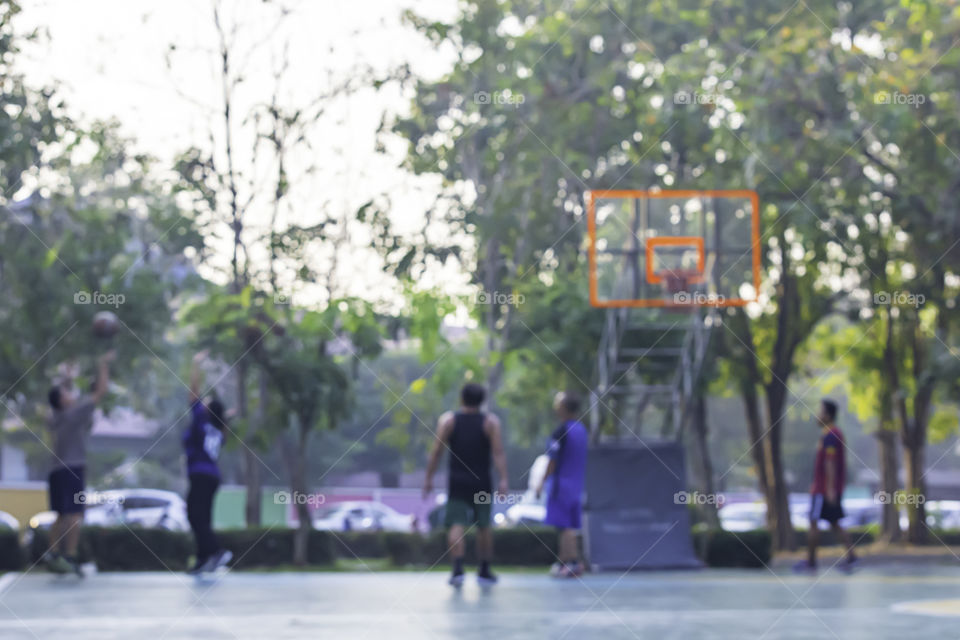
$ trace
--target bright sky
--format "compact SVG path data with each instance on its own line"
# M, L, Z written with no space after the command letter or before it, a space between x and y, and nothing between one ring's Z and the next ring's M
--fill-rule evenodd
M212 2L196 0L169 0L162 2L40 0L24 4L19 29L42 28L47 34L39 43L26 49L20 63L32 85L59 84L73 116L89 120L116 118L137 146L168 165L177 154L193 145L206 145L212 123L219 135L222 124L216 120L221 99ZM405 62L420 76L437 77L450 65L450 52L439 52L400 20L402 11L412 6L412 0L363 0L347 3L324 0L287 2L293 12L276 31L275 5L257 0L234 0L224 3L224 23L241 25L237 33L238 51L249 51L251 43L264 42L250 58L237 99L240 117L251 105L268 101L275 87L272 70L281 58L284 45L288 47L290 67L283 82L283 102L291 106L305 104L360 66L368 65L381 72ZM395 86L379 92L369 90L334 102L310 139L313 153L303 150L293 163L302 168L316 162L318 173L297 187L287 221L308 224L319 219L318 209L350 212L374 195L388 193L393 202L391 217L400 229L419 229L424 210L439 182L413 178L397 168L406 148L399 140L388 146L386 154L375 152L375 132L384 113L402 113L410 100ZM350 251L341 263L351 276L343 293L392 298L392 284L381 272L379 261L360 251ZM438 18L449 18L456 7L455 0L415 0L416 12ZM456 269L436 270L423 284L465 282L465 276ZM241 162L252 160L252 140L239 136L236 145ZM363 245L363 229L350 229L351 241ZM315 294L308 291L293 294L309 301ZM253 216L261 223L267 219L264 213Z

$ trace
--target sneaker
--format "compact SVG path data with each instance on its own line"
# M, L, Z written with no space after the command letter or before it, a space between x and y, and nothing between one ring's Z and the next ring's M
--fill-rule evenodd
M202 573L203 567L203 563L199 562L200 561L195 561L192 567L187 570L187 574L193 576L198 576Z
M576 578L580 577L583 573L583 567L579 562L575 562L570 564L564 565L560 577L569 578Z
M224 553L224 551L220 551L213 554L204 561L200 567L199 572L202 573L209 573L213 572L220 567L220 560Z
M807 560L803 560L794 564L792 568L795 573L808 574L812 574L817 572L817 565L811 565Z
M42 557L48 570L53 573L63 575L71 572L74 570L71 564L62 556L58 554L47 553Z
M466 576L462 573L453 573L448 580L448 584L456 588L460 588L463 584Z
M498 577L491 571L488 568L486 571L478 572L477 577L478 584L485 586L490 586L496 584L498 581Z
M214 556L214 570L216 570L224 567L232 560L233 556L232 552L228 550L222 550Z
M855 557L851 557L843 560L839 563L838 568L843 572L848 574L853 573L859 564L859 559Z
M81 564L74 558L63 557L64 561L68 564L70 568L70 572L75 573L78 577L83 578L84 574Z
M555 562L551 567L549 571L549 576L556 578L562 577L562 574L564 570L564 565L559 562Z

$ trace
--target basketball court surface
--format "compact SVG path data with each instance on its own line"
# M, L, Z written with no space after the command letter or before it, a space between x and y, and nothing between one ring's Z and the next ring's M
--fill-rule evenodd
M355 639L459 638L463 639L548 638L715 638L960 638L960 566L903 567L866 568L851 576L828 570L815 577L747 570L715 570L588 575L581 580L556 581L536 572L504 573L498 586L483 592L471 579L458 594L445 584L445 574L439 572L329 573L230 573L207 585L173 573L98 574L81 581L41 573L9 574L0 578L0 637L7 639L59 639L148 638L155 640L187 638L224 639L350 638Z

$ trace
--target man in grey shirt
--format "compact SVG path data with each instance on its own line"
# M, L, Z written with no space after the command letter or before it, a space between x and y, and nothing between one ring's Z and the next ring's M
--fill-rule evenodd
M95 408L107 391L109 383L108 365L115 358L112 350L99 358L97 379L91 396L79 396L73 388L72 381L68 380L51 388L48 398L53 411L48 424L53 437L52 463L48 481L49 489L50 509L59 514L50 531L50 548L44 557L50 570L59 573L75 572L81 576L77 555L84 505L84 475L86 463L86 439L92 428Z

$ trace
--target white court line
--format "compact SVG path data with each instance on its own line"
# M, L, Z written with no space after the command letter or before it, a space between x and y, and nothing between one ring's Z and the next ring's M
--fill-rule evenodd
M892 605L891 609L895 612L900 613L905 613L938 617L960 617L960 600L932 600L930 601L913 601L900 603Z
M21 574L18 572L12 572L0 576L0 595L14 583Z

